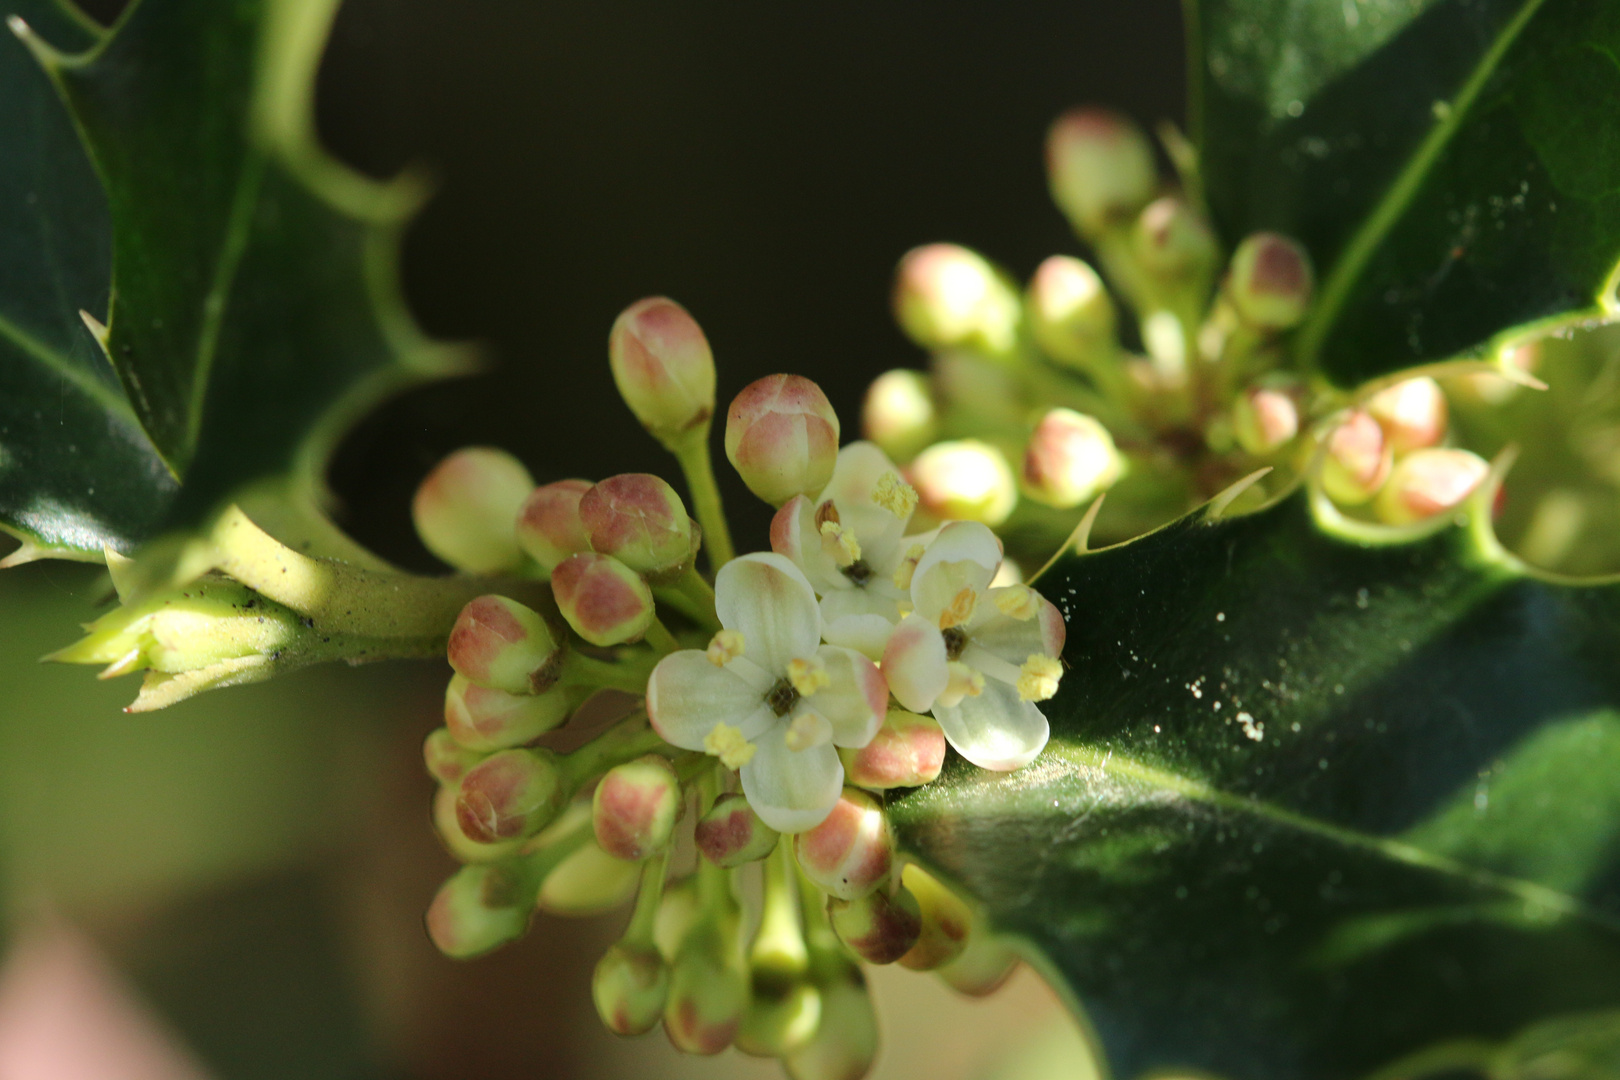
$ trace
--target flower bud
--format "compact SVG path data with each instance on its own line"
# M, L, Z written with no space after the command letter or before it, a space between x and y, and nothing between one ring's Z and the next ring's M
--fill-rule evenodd
M902 887L891 895L887 889L877 889L863 898L848 901L833 898L827 903L832 925L841 940L862 959L874 964L888 964L900 959L917 944L921 931L921 909L915 897Z
M615 558L594 553L572 555L553 570L552 587L559 610L573 630L592 645L605 646L637 641L645 634L655 615L655 602L649 586L639 574Z
M700 327L685 309L668 298L656 297L641 300L626 309L615 322L610 335L609 352L614 381L623 399L643 426L666 446L705 432L715 409L716 374L712 351Z
M757 967L752 971L749 1001L735 1039L735 1046L741 1052L752 1056L779 1058L806 1045L814 1035L821 1019L819 990L802 975L790 975L779 972L762 972Z
M457 790L456 817L463 834L474 841L488 843L524 837L540 831L557 815L566 799L561 770L556 755L548 750L509 749L495 753L463 774Z
M450 634L447 649L448 660L457 673L480 685L517 694L541 693L555 682L562 657L548 626L538 613L507 597L488 595L471 600L462 610Z
M844 900L852 900L868 894L886 879L891 869L895 845L893 836L881 805L871 795L853 788L846 788L822 824L795 837L795 848L799 864L806 876L822 891Z
M1425 520L1454 509L1463 503L1489 474L1489 465L1484 459L1466 450L1439 448L1423 448L1409 453L1396 462L1384 487L1379 491L1374 509L1379 519L1387 524L1402 525Z
M639 883L640 873L637 865L609 855L593 842L588 842L563 859L545 878L538 893L538 908L552 914L566 916L589 916L617 908L632 897Z
M581 497L578 512L596 552L614 557L634 571L651 576L677 577L691 562L696 548L693 524L679 495L667 482L651 474L622 474L599 482Z
M672 1044L682 1052L705 1055L718 1054L733 1042L749 1000L749 977L740 952L736 917L727 912L704 918L688 933L672 965L668 997L664 1015L665 1030Z
M1431 377L1418 377L1401 381L1373 395L1366 403L1365 408L1380 424L1394 452L1398 455L1420 448L1434 446L1444 437L1448 424L1448 407L1445 395L1438 383Z
M464 866L446 881L434 898L426 916L426 925L433 942L445 955L458 959L468 959L488 952L521 937L527 930L530 912L519 883L507 868L491 865Z
M1239 316L1251 326L1264 331L1281 331L1295 326L1303 320L1313 293L1313 273L1308 253L1293 240L1276 233L1263 232L1250 235L1240 243L1231 260L1226 285L1227 295Z
M482 760L483 755L458 744L447 728L437 728L427 736L423 748L424 761L430 774L442 784L453 784L469 769Z
M1369 500L1388 478L1392 465L1392 452L1378 423L1366 412L1357 410L1350 413L1327 438L1327 452L1322 462L1321 479L1324 490L1335 502L1345 505L1358 505Z
M586 692L582 688L555 686L539 694L514 694L480 685L457 673L451 679L445 694L444 716L448 735L467 750L485 752L521 746L562 725L584 698Z
M507 452L487 447L467 447L448 456L420 483L412 504L414 525L425 546L435 555L458 570L484 574L519 569L524 563L524 554L514 537L513 523L535 484L527 469Z
M621 941L612 946L596 965L592 982L592 996L602 1023L614 1033L625 1036L640 1035L657 1026L664 1010L669 986L669 970L656 948Z
M1026 293L1032 334L1039 347L1052 359L1071 368L1089 370L1100 364L1115 362L1119 348L1116 336L1116 310L1104 284L1094 269L1083 261L1069 256L1051 256L1040 264Z
M763 859L775 849L780 834L765 823L752 808L742 794L730 793L721 796L699 820L695 829L695 843L703 856L718 866L732 868Z
M864 436L876 444L895 462L908 462L938 436L939 424L927 377L920 372L904 369L895 369L880 375L870 386L863 401L862 426Z
M1009 945L980 926L975 926L969 935L966 947L960 956L937 970L940 977L957 992L972 997L985 997L1004 985L1016 970L1021 961L1017 952Z
M815 495L829 482L836 459L840 433L839 420L819 386L808 379L794 375L772 375L753 382L737 395L728 412L725 439L726 455L752 493L777 507L799 494Z
M839 752L844 765L847 782L853 786L870 790L887 790L892 788L920 786L937 779L945 759L946 743L942 730L933 718L891 707L879 731L866 746L858 749L841 748Z
M931 351L950 348L963 348L993 356L1005 356L1015 348L1022 308L1015 288L1004 274L977 253L954 244L938 243L912 249L900 261L893 296L895 315L905 333L921 347Z
M993 527L1005 521L1017 504L1016 482L1004 455L994 447L981 441L968 439L938 443L930 447L913 462L909 470L909 479L918 492L922 508L937 519L978 521Z
M1093 418L1065 408L1048 411L1037 425L1026 449L1023 464L1024 492L1038 502L1061 509L1078 506L1112 485L1122 472L1121 460L1110 434L1104 426Z
M877 1054L878 1030L869 992L857 968L852 964L841 977L821 985L821 1020L816 1033L806 1045L783 1059L784 1068L791 1080L860 1080L868 1074Z
M1125 223L1153 198L1158 182L1151 146L1138 127L1130 120L1112 111L1090 107L1073 109L1063 114L1052 126L1047 137L1046 154L1049 183L1054 200L1079 232L1092 237L1110 226Z
M681 791L679 781L667 760L655 754L610 769L598 783L592 799L592 824L597 843L607 854L623 860L640 861L662 850L668 844L681 808Z
M456 785L442 783L435 794L432 804L432 814L435 830L443 846L450 855L461 863L487 863L506 858L515 853L523 845L521 840L508 840L495 843L482 843L468 838L461 830L456 811L458 791Z
M580 516L579 506L583 496L593 485L588 481L577 479L564 479L535 488L520 509L515 526L516 541L530 557L548 573L570 555L591 550L590 537Z
M1232 417L1234 437L1244 450L1256 456L1268 456L1294 439L1299 431L1299 406L1291 387L1258 384L1247 389L1234 402Z
M1165 287L1181 288L1207 281L1214 267L1218 252L1216 241L1207 223L1183 198L1167 195L1149 204L1137 219L1132 234L1133 250L1142 268ZM1206 300L1207 296L1197 296L1197 300Z
M920 910L922 927L917 943L898 960L900 964L914 970L932 970L949 963L962 954L973 922L972 914L964 902L936 879L914 864L907 864L902 872L902 885L916 897Z

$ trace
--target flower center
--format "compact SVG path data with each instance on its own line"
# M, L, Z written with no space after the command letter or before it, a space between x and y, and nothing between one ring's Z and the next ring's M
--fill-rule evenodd
M858 558L848 566L841 568L844 575L855 585L864 587L874 575L874 571L868 562L863 558Z
M786 715L800 699L801 694L786 677L778 680L766 695L764 700L778 717Z
M967 644L967 632L958 626L952 626L942 630L942 635L945 645L947 660L954 661L959 659Z

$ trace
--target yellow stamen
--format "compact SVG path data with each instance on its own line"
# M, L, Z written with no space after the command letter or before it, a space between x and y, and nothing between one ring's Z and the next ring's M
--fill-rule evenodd
M744 738L739 728L723 723L718 723L704 739L703 748L706 754L717 757L726 768L736 770L747 764L755 754L757 747Z
M745 639L740 631L729 629L722 629L714 635L706 650L705 654L710 662L718 667L724 667L728 662L741 656L744 651Z
M985 685L985 678L982 673L959 661L953 661L948 664L948 681L945 696L958 701L964 697L977 697L982 693Z
M886 510L902 521L908 521L915 509L918 502L918 494L914 487L907 483L896 473L891 471L882 475L877 482L872 498L877 505Z
M818 745L829 740L831 736L831 724L822 715L812 710L802 710L790 721L783 739L790 750L801 751Z
M977 601L977 595L971 587L963 587L955 596L939 617L939 627L943 630L966 623L973 615Z
M994 592L996 605L1003 614L1021 621L1027 621L1034 618L1041 610L1040 599L1034 590L1024 585L1013 585Z
M920 544L913 544L908 550L894 573L893 582L896 588L902 590L909 590L917 565L925 553L925 548Z
M1034 702L1049 700L1057 691L1062 672L1061 663L1056 658L1036 653L1027 658L1021 668L1017 687L1021 700Z
M831 541L831 555L840 567L849 567L861 558L862 552L856 537L833 519L821 522L820 531L825 541Z
M801 697L810 697L819 690L830 685L831 679L824 662L818 655L807 658L797 658L790 661L787 670L788 680Z

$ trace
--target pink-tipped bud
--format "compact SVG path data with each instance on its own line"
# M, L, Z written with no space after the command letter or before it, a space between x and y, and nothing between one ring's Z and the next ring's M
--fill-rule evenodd
M450 454L420 483L412 503L413 519L419 536L432 553L458 570L476 573L494 573L520 568L525 558L513 535L513 523L521 506L535 486L526 468L510 454L490 447L469 447Z
M664 849L669 842L681 808L681 788L674 771L667 760L654 754L609 769L597 786L592 801L592 823L598 845L610 855L623 860L640 861Z
M731 793L721 796L699 820L695 829L695 843L703 856L718 866L732 868L763 859L775 849L780 834L765 823L752 808L742 794Z
M981 997L989 995L1006 983L1021 962L1018 953L1008 944L979 926L975 926L961 955L938 970L939 976L957 992L972 997Z
M876 1019L869 992L857 968L852 965L844 975L819 987L821 996L821 1020L816 1033L806 1045L783 1059L783 1066L791 1080L860 1080L869 1073L876 1057L879 1040Z
M584 698L581 690L571 687L554 686L540 694L517 694L482 686L457 673L450 681L445 694L444 715L448 735L469 751L487 752L521 746L562 725Z
M1394 525L1413 524L1452 510L1461 505L1487 477L1490 467L1484 459L1466 450L1441 448L1423 448L1409 453L1397 461L1386 483L1377 496L1374 510L1381 521Z
M531 907L525 902L520 885L508 870L495 865L465 866L446 881L434 898L426 915L427 930L434 943L445 955L458 959L467 959L481 955L519 938L527 931Z
M461 611L448 639L447 656L454 670L474 683L516 694L539 693L549 688L557 677L562 655L545 621L538 613L507 597L488 595L471 600Z
M687 1053L703 1055L719 1054L734 1041L749 999L749 976L741 957L736 919L727 914L702 919L686 936L673 963L664 1018L665 1033L676 1048Z
M997 448L977 440L968 439L938 443L930 447L913 462L908 472L909 479L918 492L921 507L937 519L979 521L994 528L1005 521L1017 504L1017 484L1005 457Z
M660 1022L666 1003L669 985L669 969L655 947L635 945L622 941L612 946L596 965L592 982L592 996L602 1022L610 1031L623 1036L639 1035L651 1030Z
M1356 409L1328 436L1326 454L1322 462L1321 479L1324 490L1336 502L1343 505L1357 505L1367 502L1384 484L1392 469L1393 455L1380 425L1366 412Z
M916 970L933 970L953 961L963 954L973 923L972 913L963 901L936 879L914 864L907 864L902 873L902 885L915 896L920 909L922 926L917 943L898 960L901 965Z
M963 348L993 356L1007 356L1016 345L1022 308L1015 288L1002 272L977 253L955 244L937 243L912 249L899 263L893 295L894 312L903 331L921 347L930 351L951 348Z
M918 371L895 369L880 375L870 386L863 401L862 426L864 436L878 445L892 460L902 463L909 461L937 437L939 426L937 413L927 377Z
M566 799L562 773L556 755L546 750L509 749L494 754L463 774L457 790L456 813L461 832L470 839L483 844L531 836L555 819Z
M1183 198L1167 195L1149 204L1137 219L1132 235L1133 249L1143 269L1164 286L1175 288L1207 281L1213 270L1218 253L1216 240L1207 223Z
M946 741L938 723L929 717L891 707L879 731L866 746L858 749L839 749L847 781L852 786L872 790L883 790L927 784L938 777L946 755Z
M1424 376L1405 380L1377 393L1367 401L1365 408L1381 425L1390 444L1397 455L1435 445L1444 437L1448 424L1448 403L1440 385L1432 378Z
M608 478L593 486L579 501L579 515L589 535L591 547L597 552L614 557L633 570L651 577L674 578L689 566L696 550L693 524L679 495L667 482L652 474L624 474Z
M593 842L585 844L561 861L546 877L539 891L537 902L539 909L554 915L577 917L596 915L618 908L634 895L640 879L640 870L637 865L609 855Z
M610 646L639 640L646 632L655 614L655 602L649 586L639 574L612 556L588 553L571 556L552 571L552 586L558 608L569 625L586 641L599 646Z
M810 380L796 375L772 375L753 382L737 395L728 412L725 439L726 455L752 493L776 507L798 494L815 495L828 484L836 461L840 432L839 420L820 387Z
M647 430L668 447L693 437L702 437L714 413L716 376L712 352L702 329L685 309L668 298L656 297L641 300L626 309L614 323L608 344L614 382L629 408Z
M431 732L424 742L423 751L424 760L429 773L442 784L453 784L469 769L482 760L483 754L475 752L458 743L447 728L439 728Z
M920 937L922 924L921 909L915 897L902 887L891 894L887 889L878 889L862 898L850 901L832 898L827 905L832 925L840 938L850 949L867 962L880 965L895 962L914 948Z
M1113 363L1119 350L1116 334L1116 309L1103 283L1094 269L1083 261L1069 256L1051 256L1041 263L1031 280L1027 293L1032 335L1041 349L1054 360L1071 368L1088 371L1100 364Z
M588 480L566 479L540 486L533 491L521 507L515 527L516 540L526 553L548 573L558 564L571 555L591 550L590 537L580 516L579 508L583 496L593 486Z
M1137 125L1125 117L1103 108L1075 108L1061 115L1048 132L1046 151L1049 185L1055 202L1078 231L1091 237L1110 227L1128 222L1153 198L1157 185L1157 172L1150 144Z
M458 789L454 784L442 784L435 794L432 804L432 817L435 830L446 851L459 862L471 864L493 862L515 854L524 841L514 839L488 844L473 840L464 835L457 817L457 803Z
M1297 325L1303 320L1313 294L1314 280L1310 259L1305 249L1289 238L1275 233L1263 232L1250 235L1240 243L1231 260L1226 285L1227 295L1239 316L1251 326L1264 331L1282 331Z
M795 837L795 849L799 864L807 877L821 890L839 899L852 900L867 895L888 877L893 861L895 842L882 806L871 795L853 788L846 788L822 824Z
M1089 500L1112 485L1122 473L1122 462L1109 431L1094 418L1065 408L1048 411L1037 425L1027 446L1023 463L1023 491L1036 501L1058 508L1071 508Z
M1300 431L1300 413L1296 387L1259 384L1248 388L1238 396L1232 411L1233 432L1240 446L1249 453L1258 456L1270 455L1292 441Z

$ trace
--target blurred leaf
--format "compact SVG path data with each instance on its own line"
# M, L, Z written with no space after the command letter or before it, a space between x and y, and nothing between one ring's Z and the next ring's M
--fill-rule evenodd
M1441 1043L1497 1044L1559 1016L1620 1008L1620 585L1565 587L1528 577L1498 553L1478 522L1407 542L1361 544L1323 532L1301 494L1255 515L1211 523L1196 515L1130 544L1063 560L1040 584L1068 618L1067 674L1048 710L1054 737L1044 756L1022 773L999 777L955 762L940 782L897 799L891 809L904 846L978 896L1001 927L1028 940L1093 1024L1116 1076L1134 1077L1151 1068L1193 1067L1244 1079L1358 1077Z
M1526 324L1577 319L1613 309L1614 274L1620 261L1620 138L1612 121L1620 108L1620 6L1595 0L1188 0L1192 40L1192 121L1201 148L1206 194L1220 232L1229 245L1255 229L1293 234L1309 247L1319 272L1319 303L1299 335L1300 353L1340 384L1350 385L1420 363L1486 351L1498 337Z

